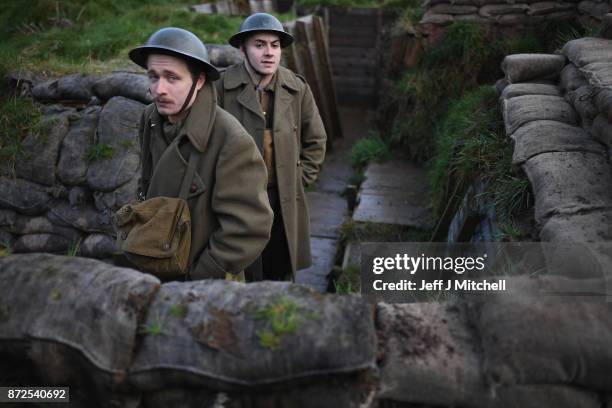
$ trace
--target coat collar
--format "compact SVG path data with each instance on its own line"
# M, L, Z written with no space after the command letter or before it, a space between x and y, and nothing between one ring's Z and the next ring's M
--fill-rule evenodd
M211 134L216 114L216 99L215 90L210 82L206 82L203 88L199 91L187 117L184 119L184 123L177 138L185 136L189 139L192 145L201 153L205 150ZM151 122L157 124L161 124L162 118L157 109L154 109Z
M225 90L231 90L243 85L251 84L251 80L243 62L240 62L228 68L223 75L223 86ZM285 67L279 66L277 73L277 87L281 87L285 88L291 92L298 92L300 88L297 78Z
M241 62L232 66L225 71L223 75L223 86L226 91L242 87L242 90L237 97L237 101L243 106L259 117L263 120L264 118L253 86L246 86L253 83L243 63ZM275 100L274 123L274 128L279 123L286 109L291 106L294 95L300 90L297 77L291 71L280 65L277 74L274 96Z

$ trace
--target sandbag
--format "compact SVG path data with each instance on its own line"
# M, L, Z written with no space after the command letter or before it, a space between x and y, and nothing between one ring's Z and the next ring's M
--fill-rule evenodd
M32 90L32 94L35 98L44 102L49 101L69 101L76 100L85 102L90 100L93 95L91 88L96 79L95 76L80 74L73 74L54 80L50 80L36 84Z
M134 177L139 167L140 161L139 154L133 151L122 152L114 149L113 157L109 159L98 160L91 163L87 175L87 182L89 187L94 190L107 192L112 191L127 183L130 179Z
M566 20L572 20L575 18L576 14L575 10L568 10L566 11L558 11L541 16L542 17L543 17L545 21Z
M75 186L70 189L68 193L68 200L69 204L73 207L86 205L90 204L94 202L92 194L87 187L79 186Z
M612 326L609 321L612 314L612 304L601 301L573 301L542 296L543 292L556 291L558 287L580 287L579 279L568 285L566 278L544 276L539 278L513 277L509 288L517 287L516 283L523 281L520 289L502 294L493 295L486 301L472 305L474 323L482 339L485 375L491 383L505 385L528 384L571 384L601 391L612 391L612 378L609 374L612 367Z
M2 209L0 209L0 227L2 227L6 228L14 224L15 224L16 220L18 216L16 212L12 210Z
M582 73L573 63L568 63L562 70L560 74L560 86L562 90L567 91L571 91L588 84Z
M104 192L98 191L93 194L95 202L96 208L101 211L107 211L114 212L124 205L137 200L138 186L139 175L137 174L124 184L113 191L109 192Z
M564 45L561 51L570 61L580 68L588 64L596 62L601 62L612 61L612 40L589 37L585 37L569 41Z
M543 153L528 160L523 164L523 168L531 184L535 197L535 220L542 225L551 215L566 214L573 214L612 207L612 180L609 176L611 171L607 157L598 154L578 152L557 152L553 153Z
M599 111L608 121L608 122L612 122L612 89L608 88L600 88L595 90L593 102Z
M530 122L538 120L551 120L573 125L577 125L577 116L575 111L571 105L562 97L546 95L526 95L516 97L502 101L502 109L505 125L506 134L510 136L520 127Z
M81 114L80 120L71 126L70 130L63 140L57 171L59 178L64 184L71 185L77 185L85 182L89 163L87 155L93 143L100 113L102 107L94 106L85 109Z
M596 36L601 38L612 39L612 13L609 13L602 16L602 20L598 31Z
M295 380L341 373L352 373L373 368L376 354L375 335L371 307L358 296L323 296L308 288L283 282L267 282L248 284L215 280L207 280L184 283L165 283L148 312L139 349L131 367L128 380L137 389L145 391L172 387L213 387L217 389L245 390L251 387L290 382Z
M606 14L611 10L611 6L606 2L600 2L585 0L578 2L578 11L582 14L595 17L599 17Z
M511 137L514 141L513 164L521 164L529 159L542 153L553 152L570 152L574 151L595 153L602 156L606 154L606 152L602 145L591 138L582 128L554 121L543 120L541 121L533 121L519 128Z
M436 406L489 407L487 397L489 390L485 383L480 366L481 357L473 346L478 340L475 334L469 329L461 308L443 303L386 304L381 302L377 305L376 324L379 346L380 389L377 399Z
M567 91L566 98L571 104L579 115L580 116L583 127L590 127L594 118L598 114L598 110L593 102L594 89L591 86L585 85L573 91Z
M62 201L54 205L54 207L48 211L47 218L55 224L62 226L69 226L85 232L93 233L98 232L111 234L115 231L111 224L110 213L106 212L100 212L90 205L72 207L68 202Z
M213 408L215 404L220 405L220 401L227 402L230 398L225 394L221 394L217 393L212 390L187 388L172 388L170 389L163 389L146 393L143 395L142 408L163 408L170 407L193 408Z
M454 21L463 21L479 23L485 23L490 22L490 20L477 14L467 14L463 15L455 15L454 17Z
M119 251L116 245L116 239L111 236L104 234L89 234L82 242L79 249L79 255L85 257L102 259L103 258L111 258L114 254L119 252Z
M143 315L147 306L160 284L157 278L128 269L119 268L100 262L83 258L59 256L44 254L12 255L0 259L0 298L7 311L0 321L0 355L7 350L3 347L7 341L18 341L33 347L60 346L54 350L59 354L55 361L41 353L34 361L37 365L49 369L78 371L82 376L103 378L109 384L119 381L123 378L130 362L135 343L139 317ZM62 359L70 360L76 356L84 357L87 368L77 366L61 367Z
M40 216L34 217L25 216L16 214L12 221L5 225L6 230L14 234L19 235L39 233L49 233L61 236L71 241L77 240L80 236L79 231L73 228L60 226L53 224L45 217Z
M501 94L501 99L509 99L517 96L530 95L548 95L559 96L561 95L560 91L557 87L553 85L532 83L518 83L516 84L510 84L504 88Z
M4 228L0 227L0 252L7 249L11 249L13 245L14 242L14 238L12 234L5 230Z
M98 144L108 146L111 150L112 158L102 158L91 163L87 173L87 182L92 190L111 191L128 182L137 172L140 160L140 145L138 139L138 124L145 105L123 97L112 97L101 111L98 127Z
M559 242L593 242L612 241L612 210L600 210L580 214L564 215L555 215L548 219L540 231L539 236L542 241Z
M597 88L601 88L606 87L612 85L612 73L610 72L612 69L612 61L606 61L604 62L594 62L583 66L580 70L588 81L592 85Z
M491 18L502 15L509 14L524 14L527 9L530 7L525 4L517 3L515 4L489 4L482 6L479 10L479 14L484 17Z
M54 115L50 117L44 117L41 122L41 129L39 132L31 133L23 140L22 145L25 155L20 155L17 159L15 165L17 176L37 183L50 186L54 184L56 179L56 165L58 161L59 153L61 144L69 129L68 117L65 115Z
M432 13L439 14L460 15L478 13L478 7L469 5L457 5L446 3L447 4L438 4L430 8L428 11Z
M535 16L541 15L545 15L560 11L576 10L576 3L563 2L541 1L540 2L536 2L529 5L529 9L527 10L527 14Z
M446 25L451 24L454 20L454 16L449 14L439 14L428 12L426 12L423 16L419 23L420 24Z
M594 137L596 139L602 143L610 149L612 148L612 124L604 115L600 114L594 118L591 128L591 133Z
M306 383L302 382L297 386L290 388L276 388L267 389L259 387L251 392L234 393L230 392L220 392L216 393L211 390L199 388L177 388L143 393L143 408L163 408L170 407L193 408L205 408L282 407L319 408L335 407L350 408L361 408L367 405L372 399L375 392L376 379L366 375L349 376L337 374Z
M96 80L92 87L92 91L101 99L106 101L116 96L120 96L146 104L153 102L149 89L149 82L146 75L123 72L118 72L105 75Z
M529 24L533 24L539 21L542 18L539 16L530 16L524 13L517 13L515 14L505 14L492 17L493 21L502 26L524 25ZM549 76L545 78L550 78Z
M21 179L16 179L5 177L0 177L0 208L14 210L20 213L30 215L37 215L43 213L48 209L51 198L46 188L35 183Z
M242 53L237 49L229 45L208 44L206 46L211 63L212 64L217 67L228 67L237 63L243 61Z
M535 385L499 386L494 389L497 397L490 407L499 408L540 408L544 407L567 408L600 408L600 402L599 394L595 391L564 385L558 385L539 384Z
M47 252L50 253L61 253L65 254L71 247L74 243L74 241L66 237L51 233L32 233L19 236L13 244L12 248L15 253Z
M545 54L514 54L506 56L502 62L501 67L505 75L507 80L511 83L523 82L529 80L552 76L557 76L565 65L566 61L565 57L561 55Z
M504 78L500 78L502 79L499 79L495 82L494 87L498 92L499 93L503 95L503 91L510 85L508 81Z

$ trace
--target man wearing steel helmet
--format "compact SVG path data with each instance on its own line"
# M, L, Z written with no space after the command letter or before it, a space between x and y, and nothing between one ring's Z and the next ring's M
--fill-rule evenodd
M131 60L146 69L154 102L146 108L141 119L139 133L141 145L142 169L140 189L149 198L163 196L176 198L192 154L201 154L190 185L187 201L191 217L192 232L187 279L225 278L227 274L238 274L258 256L268 240L272 221L272 214L265 191L267 175L265 165L253 140L236 119L217 106L212 82L220 77L217 71L210 63L205 46L194 34L182 29L170 27L155 32L144 46L133 49L129 54Z
M247 278L254 280L262 279L278 280L294 278L296 270L311 266L309 214L304 189L316 180L325 154L326 134L310 88L302 77L279 65L282 48L293 43L293 37L284 31L278 19L266 13L256 13L245 19L238 32L230 38L229 43L243 52L244 61L229 68L222 75L222 79L216 83L218 101L221 106L236 117L254 139L264 159L268 172L267 191L274 214L274 221L270 241L256 263L249 268Z

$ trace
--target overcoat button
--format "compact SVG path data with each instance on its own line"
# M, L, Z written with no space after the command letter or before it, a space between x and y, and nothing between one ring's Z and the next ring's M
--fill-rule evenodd
M190 187L190 191L191 193L195 193L197 190L197 186L194 184L193 183Z

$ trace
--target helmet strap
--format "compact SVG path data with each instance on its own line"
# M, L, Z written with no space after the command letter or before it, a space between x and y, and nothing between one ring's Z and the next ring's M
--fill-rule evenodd
M192 84L190 88L189 92L181 108L177 114L177 115L181 113L187 109L190 102L193 96L195 89L197 85L197 81L199 78L199 72L193 72L192 75Z

